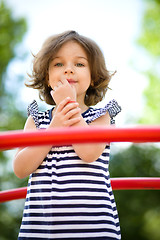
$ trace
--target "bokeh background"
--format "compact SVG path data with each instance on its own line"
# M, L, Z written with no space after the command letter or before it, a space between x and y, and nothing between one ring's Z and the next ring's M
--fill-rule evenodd
M38 97L38 92L25 87L24 83L28 78L27 73L30 73L32 69L32 53L36 54L47 37L67 30L75 30L84 35L96 41L102 50L104 54L108 70L117 72L113 78L110 85L112 89L108 91L105 98L99 105L103 105L113 98L117 100L122 107L123 111L116 118L118 126L123 126L143 124L147 124L156 125L160 124L160 109L159 105L160 101L160 0L83 0L26 0L0 0L0 131L14 130L23 128L27 115L26 110L27 106L33 99L37 100L41 110L48 108L45 104L40 101ZM114 191L119 213L122 235L122 239L127 240L160 240L160 191L155 191L143 190L141 191ZM160 173L160 148L158 144L137 144L113 143L110 165L110 169L111 177L159 177ZM24 205L24 200L17 200L0 204L0 240L4 240L17 239L19 229ZM14 175L12 167L12 161L15 150L0 152L0 190L26 186L28 179L19 179Z

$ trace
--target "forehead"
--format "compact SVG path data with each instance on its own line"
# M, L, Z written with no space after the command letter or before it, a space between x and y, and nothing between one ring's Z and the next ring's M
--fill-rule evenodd
M55 56L56 58L57 56L60 57L66 55L78 56L82 56L87 58L87 54L86 51L83 46L79 43L75 41L71 40L72 41L69 41L63 44L56 53Z

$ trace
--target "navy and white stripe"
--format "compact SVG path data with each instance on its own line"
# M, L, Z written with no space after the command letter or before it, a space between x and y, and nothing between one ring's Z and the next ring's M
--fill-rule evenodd
M35 100L28 106L27 111L28 116L30 116L31 115L34 120L35 124L37 128L39 127L39 123L38 116L39 109L36 101Z
M103 108L96 109L96 113L95 115L95 110L94 108L90 108L90 109L89 113L90 117L91 118L87 119L87 123L90 123L101 116L106 114L107 110L110 116L111 122L111 124L115 124L115 122L114 117L121 111L121 107L118 105L117 101L113 99L112 101L111 101ZM93 111L93 115L92 113Z
M76 154L72 146L65 146L55 147L53 146L44 160L35 172L30 175L27 194L22 222L19 235L19 240L26 239L57 239L61 240L72 239L93 239L102 239L106 240L113 239L121 239L118 215L110 181L109 170L108 172L109 162L110 146L107 146L102 154L95 162L89 163L83 162ZM98 117L105 114L104 112L109 111L110 107L106 107L101 109L96 109L90 108L82 114L84 119L89 123ZM44 112L39 112L33 119L38 119L38 128L46 128L51 120L51 110ZM30 106L30 113L33 117L32 106ZM112 106L111 101L109 106Z

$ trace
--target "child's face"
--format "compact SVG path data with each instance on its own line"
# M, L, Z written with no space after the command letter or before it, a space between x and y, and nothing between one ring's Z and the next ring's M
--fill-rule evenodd
M49 66L49 83L52 89L56 86L57 86L58 82L66 79L72 86L73 87L75 87L76 92L77 96L77 100L79 98L84 101L85 96L86 92L90 85L91 81L91 74L89 65L87 55L85 51L82 46L74 41L70 41L66 43L65 43L56 54L51 62Z

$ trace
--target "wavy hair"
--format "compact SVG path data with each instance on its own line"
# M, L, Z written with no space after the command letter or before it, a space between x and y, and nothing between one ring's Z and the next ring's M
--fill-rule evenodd
M103 99L109 87L108 86L111 78L115 72L111 74L107 69L105 64L105 60L101 50L96 43L92 40L79 34L75 31L67 31L60 34L52 36L47 39L42 46L41 50L34 56L32 74L28 74L30 78L29 82L24 84L28 87L40 90L39 91L39 95L40 99L51 105L56 105L50 94L51 89L48 85L48 81L47 79L49 66L54 56L62 46L64 44L69 41L74 41L81 45L85 51L87 55L90 69L91 73L91 83L88 89L84 100L86 105L89 106L95 105Z

